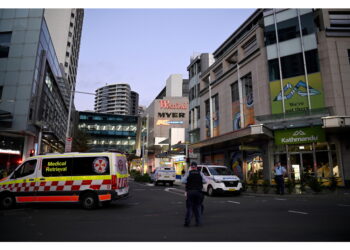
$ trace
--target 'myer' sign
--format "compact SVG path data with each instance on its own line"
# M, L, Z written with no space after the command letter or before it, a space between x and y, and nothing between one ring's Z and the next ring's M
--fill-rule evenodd
M188 127L188 112L189 107L187 98L180 98L172 98L162 99L156 100L155 105L155 118L156 122L155 125L157 126Z

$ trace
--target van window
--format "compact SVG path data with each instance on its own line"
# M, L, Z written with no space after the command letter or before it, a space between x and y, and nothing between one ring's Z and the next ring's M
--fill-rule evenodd
M77 157L73 159L73 163L72 174L73 176L92 175L106 175L110 174L109 160L108 157Z
M45 177L66 176L70 176L71 174L72 162L72 158L52 158L48 159L43 159L42 164L42 175Z
M202 173L206 176L210 176L210 175L206 167L204 167L202 172L204 172Z
M35 172L35 168L36 166L37 160L28 160L30 161L26 161L20 168L16 170L12 178L19 178L31 175L32 174Z

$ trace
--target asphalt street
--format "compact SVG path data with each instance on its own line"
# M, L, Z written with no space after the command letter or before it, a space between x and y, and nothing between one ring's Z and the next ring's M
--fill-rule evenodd
M21 205L11 210L0 210L0 241L18 242L23 241L39 242L44 241L85 241L136 242L141 241L172 242L176 241L211 242L219 241L228 242L272 242L345 241L350 241L350 194L337 195L291 196L260 195L256 196L243 193L239 196L233 196L205 197L204 225L200 227L192 226L188 228L183 227L185 211L185 199L183 187L179 186L170 187L148 185L130 181L130 197L113 203L109 206L90 211L81 209L78 204L33 204Z

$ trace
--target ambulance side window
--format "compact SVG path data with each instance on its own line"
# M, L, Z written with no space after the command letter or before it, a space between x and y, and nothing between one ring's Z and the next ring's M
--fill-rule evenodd
M108 175L110 174L109 161L108 157L76 157L73 160L72 176L95 175Z
M66 176L70 176L71 174L71 168L72 158L50 158L48 159L43 159L42 162L42 173L43 177L47 177Z
M13 176L11 177L14 178L19 178L27 176L33 174L35 172L35 168L36 166L37 160L32 160L25 162L20 168L15 171Z

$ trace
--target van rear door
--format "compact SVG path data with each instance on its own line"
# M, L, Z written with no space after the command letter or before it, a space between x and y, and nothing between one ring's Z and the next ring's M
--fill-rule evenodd
M121 154L116 154L115 161L116 184L116 187L112 187L115 189L121 189L127 187L128 187L128 177L127 160L125 155Z

